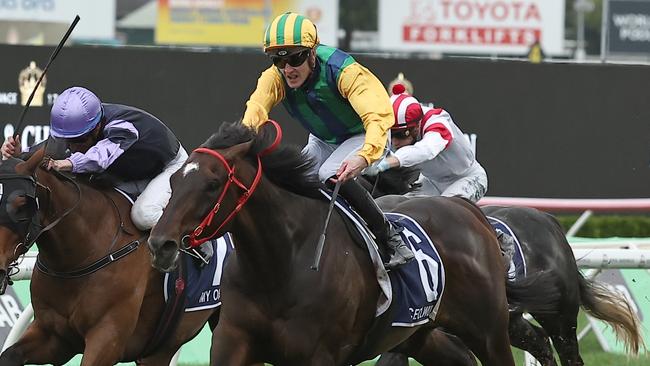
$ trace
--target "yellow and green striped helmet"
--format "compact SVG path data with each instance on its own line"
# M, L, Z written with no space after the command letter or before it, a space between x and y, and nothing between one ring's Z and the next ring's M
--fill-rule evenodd
M264 52L274 48L290 46L300 46L312 48L319 43L316 27L312 21L305 17L291 12L287 12L276 17L266 29L264 37Z

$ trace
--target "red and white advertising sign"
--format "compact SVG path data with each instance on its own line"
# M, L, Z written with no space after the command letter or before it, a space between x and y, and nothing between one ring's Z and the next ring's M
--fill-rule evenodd
M530 47L536 40L540 41L543 51L547 54L558 54L563 52L565 9L565 0L409 0L403 1L379 0L379 36L381 49L386 50L484 54L526 54Z

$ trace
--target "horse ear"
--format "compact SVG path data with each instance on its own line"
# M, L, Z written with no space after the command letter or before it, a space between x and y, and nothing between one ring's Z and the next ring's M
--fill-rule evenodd
M253 144L253 140L251 140L246 142L235 145L234 145L228 149L224 156L229 159L237 157L240 158L248 154Z

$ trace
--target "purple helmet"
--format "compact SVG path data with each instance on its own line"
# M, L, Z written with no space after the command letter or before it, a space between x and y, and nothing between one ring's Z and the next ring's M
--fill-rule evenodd
M102 106L98 97L89 90L82 87L72 87L65 90L57 97L51 110L50 131L51 135L58 138L75 138L83 135L91 131L100 122L102 115Z

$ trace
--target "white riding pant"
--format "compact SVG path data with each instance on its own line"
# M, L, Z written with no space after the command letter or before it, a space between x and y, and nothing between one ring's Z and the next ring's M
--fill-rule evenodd
M436 182L428 178L421 174L417 182L422 185L406 195L409 196L444 196L449 197L456 196L460 196L477 203L486 193L488 182L487 175L483 167L479 164L475 163L461 178L444 183Z
M351 137L339 144L334 144L328 143L310 134L307 143L301 152L309 157L316 163L311 173L318 174L320 180L324 182L331 177L335 175L342 163L349 157L357 153L362 148L365 141L365 134L359 134ZM383 157L389 151L385 148ZM389 135L388 141L391 140ZM381 158L376 161L379 162Z
M162 172L152 179L148 180L124 182L117 184L117 188L121 189L131 195L138 196L133 205L131 212L131 218L134 223L139 229L144 231L152 229L162 215L163 211L171 196L170 176L174 173L181 167L188 158L188 154L181 145L175 158L166 165Z

